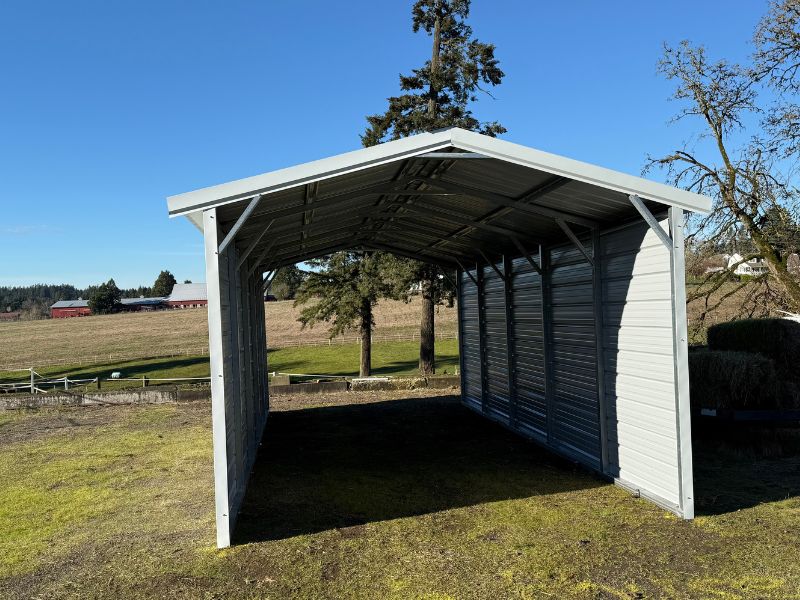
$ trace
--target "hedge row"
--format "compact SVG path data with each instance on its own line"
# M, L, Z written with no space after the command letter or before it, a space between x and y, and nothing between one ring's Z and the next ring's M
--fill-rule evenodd
M772 360L779 377L785 380L800 381L800 323L786 319L747 319L718 324L708 328L708 345L710 350L758 353Z
M781 385L773 361L762 355L745 352L702 350L689 353L690 387L690 398L695 408L721 408L755 410L781 408Z

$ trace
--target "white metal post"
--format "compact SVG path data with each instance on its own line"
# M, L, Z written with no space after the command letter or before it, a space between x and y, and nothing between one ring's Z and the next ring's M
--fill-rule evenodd
M220 256L217 252L219 232L215 208L203 212L206 269L210 367L212 395L212 422L213 456L215 487L215 506L217 546L223 548L229 546L231 535L230 526L225 404L224 337L222 318L223 292L227 295L227 290L221 290Z
M684 243L684 214L682 209L674 206L669 208L669 224L671 236L672 305L674 346L674 369L676 404L677 443L681 510L685 519L694 519L693 466L691 430L691 411L689 391L688 352L688 331L686 305Z

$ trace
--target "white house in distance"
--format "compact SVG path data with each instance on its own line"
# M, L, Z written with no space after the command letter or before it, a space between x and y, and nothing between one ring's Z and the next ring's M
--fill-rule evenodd
M764 259L760 257L756 257L746 261L745 262L744 257L737 253L728 257L728 271L735 267L733 271L734 275L740 275L757 276L767 273L769 269Z

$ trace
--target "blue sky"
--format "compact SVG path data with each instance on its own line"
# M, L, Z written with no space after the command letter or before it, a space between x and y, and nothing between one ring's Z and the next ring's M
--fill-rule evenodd
M430 54L429 38L410 31L410 0L286 1L93 0L9 0L0 5L0 285L25 285L37 282L91 284L113 278L123 287L152 283L160 269L170 269L178 279L205 280L201 236L185 219L167 219L166 196L358 148L365 115L385 110L385 98L398 92L397 75L421 64ZM663 43L688 39L705 44L713 55L745 60L753 28L765 8L765 0L742 2L682 0L663 2L575 0L568 2L531 2L527 0L473 0L471 23L478 38L495 43L505 82L475 108L479 118L500 120L508 129L505 139L639 175L648 154L664 154L692 135L690 124L667 125L678 106L668 100L672 87L654 71Z

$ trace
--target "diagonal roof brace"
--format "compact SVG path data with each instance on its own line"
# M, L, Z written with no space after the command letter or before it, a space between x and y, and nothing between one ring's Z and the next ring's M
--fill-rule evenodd
M531 255L526 249L521 242L516 236L510 236L514 244L520 252L526 259L537 274L538 273L541 277L543 274L542 269L534 260Z
M234 224L231 229L218 247L217 254L221 254L233 240L238 232L261 201L262 194L256 194Z
M482 257L488 264L498 275L501 279L506 280L506 275L496 267L495 263L481 250L479 250L479 253Z
M672 239L661 227L657 220L638 195L630 195L629 200L641 215L648 225L656 234L664 245L671 251L673 246Z
M456 261L457 263L461 269L473 282L478 287L478 283L476 279L464 265L457 258Z
M592 266L594 266L594 258L587 251L583 244L564 220L556 219L557 223L568 237L589 263Z

